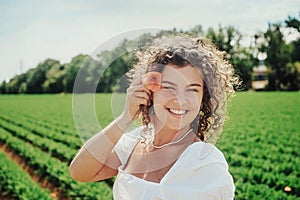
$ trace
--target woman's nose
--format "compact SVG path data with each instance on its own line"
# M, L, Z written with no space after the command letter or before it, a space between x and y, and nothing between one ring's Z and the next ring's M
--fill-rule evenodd
M180 106L181 106L187 103L186 95L185 92L180 91L176 91L175 96L176 100Z

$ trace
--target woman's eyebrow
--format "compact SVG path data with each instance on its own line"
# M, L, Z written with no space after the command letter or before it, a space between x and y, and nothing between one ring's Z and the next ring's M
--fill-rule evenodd
M193 86L202 87L201 84L195 83L191 84L188 86Z
M164 84L162 83L169 84L175 86L177 86L177 84L169 81L163 81L160 83ZM189 87L193 86L202 87L201 84L197 83L192 83L194 84L191 84L187 87Z
M164 84L163 83L169 84L175 86L176 86L176 84L172 82L168 81L163 81L160 83Z

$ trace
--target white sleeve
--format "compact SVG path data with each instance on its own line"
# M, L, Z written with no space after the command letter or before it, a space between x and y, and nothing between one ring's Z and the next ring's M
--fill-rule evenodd
M210 164L202 167L201 169L201 173L200 173L203 179L203 188L199 189L202 191L200 194L201 199L220 199L233 200L234 198L234 193L235 189L232 177L229 173L227 169L223 164L217 163L212 163Z
M208 149L213 149L206 157L202 157L204 160L199 159L201 163L198 168L199 174L203 179L206 183L206 189L205 193L214 198L206 198L209 199L219 199L234 200L234 195L235 189L234 182L232 176L229 172L227 162L222 152L214 146L209 144L204 144L208 146Z
M230 200L234 199L234 194L235 188L232 177L228 170L228 166L226 161L223 155L215 146L208 144L195 145L188 153L187 159L182 159L182 161L172 175L163 189L164 193L163 199L171 200L178 200L182 199L197 200L199 199L204 200L217 200L221 199Z
M139 136L140 128L137 128L129 132L124 133L115 146L113 150L114 150L121 162L122 166L123 166L126 164L129 157L138 141L139 140Z

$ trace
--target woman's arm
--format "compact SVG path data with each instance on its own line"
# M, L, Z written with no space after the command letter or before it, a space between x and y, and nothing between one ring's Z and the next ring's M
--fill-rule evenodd
M116 154L112 151L114 146L118 141L122 135L129 126L131 122L131 120L123 115L121 115L100 132L86 142L80 150L73 160L70 165L70 173L72 178L77 181L84 182L89 182L101 180L109 178L117 174L117 169L120 164L120 162Z
M71 177L75 180L83 182L89 182L101 180L109 178L117 174L117 170L121 163L118 157L113 149L123 134L137 116L136 115L140 108L140 105L149 105L150 101L150 97L151 93L149 89L145 88L140 79L138 81L132 84L127 90L127 95L125 108L123 113L100 132L86 142L80 150L73 160L70 165L70 171Z

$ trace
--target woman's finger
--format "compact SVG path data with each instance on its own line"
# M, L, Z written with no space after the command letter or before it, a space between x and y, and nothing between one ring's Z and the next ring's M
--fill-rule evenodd
M143 99L149 100L150 98L149 94L143 91L136 91L138 92L134 92L133 95L136 97L145 98Z
M148 89L143 85L138 85L136 86L132 86L127 89L127 93L142 92L146 92L150 97L151 95L151 91Z
M134 94L129 97L129 105L134 106L138 109L139 105L143 104L144 105L148 105L150 102L150 97L146 94L148 93L142 92L135 92Z
M149 102L149 100L145 98L137 96L134 96L131 100L131 102L137 106L138 107L141 105L146 105L147 106Z

